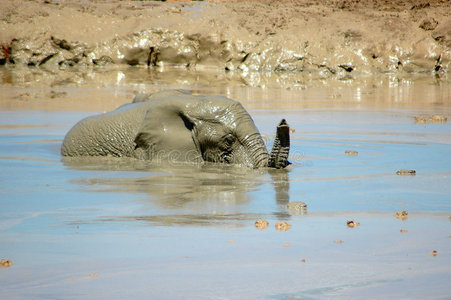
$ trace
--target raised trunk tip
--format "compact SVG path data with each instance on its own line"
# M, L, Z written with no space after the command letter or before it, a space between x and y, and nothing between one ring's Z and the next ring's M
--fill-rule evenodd
M285 119L282 119L277 128L276 136L273 147L271 151L270 156L268 162L268 167L276 168L278 169L286 167L289 163L288 160L290 144L289 126Z

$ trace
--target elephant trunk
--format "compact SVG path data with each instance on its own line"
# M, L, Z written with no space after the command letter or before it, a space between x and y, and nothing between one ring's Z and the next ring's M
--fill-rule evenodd
M273 147L270 154L268 162L268 167L276 168L278 169L286 167L289 163L288 160L290 145L289 126L284 118L278 126L276 136Z
M268 166L268 161L269 157L267 149L261 136L259 132L256 132L248 136L247 135L243 141L243 144L248 151L250 161L254 169L255 168L262 168Z
M239 102L234 102L233 105L229 106L224 115L229 117L224 117L223 121L228 128L234 128L235 134L243 148L245 154L241 157L245 160L241 162L253 168L263 168L268 166L268 161L269 157L267 149L260 133L251 117Z

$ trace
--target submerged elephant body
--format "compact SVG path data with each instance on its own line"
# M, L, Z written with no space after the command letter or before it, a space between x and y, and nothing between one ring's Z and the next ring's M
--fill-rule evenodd
M63 142L61 152L63 156L101 156L132 157L160 162L171 161L199 162L206 161L224 163L239 164L254 168L266 167L283 168L288 164L289 138L289 128L284 119L277 129L277 135L271 155L267 151L262 138L251 117L239 102L221 96L199 95L193 95L186 91L181 90L160 91L153 94L141 94L135 97L133 103L124 105L114 111L104 114L83 119L68 132Z

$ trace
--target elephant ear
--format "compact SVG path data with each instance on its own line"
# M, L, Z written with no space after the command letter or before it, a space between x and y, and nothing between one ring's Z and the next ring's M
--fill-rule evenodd
M186 129L191 133L191 138L196 150L197 150L197 153L201 153L201 148L200 143L198 139L198 131L200 120L190 115L189 113L185 112L181 112L180 111L179 116L182 120Z
M154 100L148 109L145 117L135 137L134 141L136 145L135 150L140 148L146 151L151 159L155 155L162 157L171 156L176 157L180 157L180 160L187 160L186 156L188 152L191 155L198 153L199 147L195 137L197 119L189 115L184 108L190 99L190 96L185 94L185 97L172 97Z
M134 140L135 146L135 150L139 148L146 149L150 148L150 144L149 141L151 141L151 135L147 133L143 132L139 132L136 136Z

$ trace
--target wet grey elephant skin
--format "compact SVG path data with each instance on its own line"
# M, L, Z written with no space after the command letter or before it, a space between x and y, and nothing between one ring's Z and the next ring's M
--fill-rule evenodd
M265 144L251 117L239 102L222 96L194 95L184 90L168 90L150 94L138 94L132 103L124 105L111 112L86 118L77 123L67 134L62 145L61 152L63 156L77 157L82 156L101 156L130 157L158 162L211 162L243 165L252 168L284 168L289 164L288 157L290 144L289 127L285 120L281 121L278 127L272 151L268 154Z

